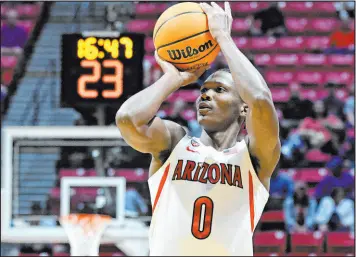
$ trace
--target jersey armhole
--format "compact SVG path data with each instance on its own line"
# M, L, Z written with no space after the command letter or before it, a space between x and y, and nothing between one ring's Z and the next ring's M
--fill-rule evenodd
M248 147L246 140L244 138L243 143L243 144L246 150L246 153L249 165L249 169L251 174L254 179L254 181L257 181L258 185L258 191L262 191L263 192L263 196L266 200L268 199L270 195L266 188L265 187L260 180L253 166L250 153Z
M169 163L173 153L175 152L182 143L187 138L188 134L185 134L178 142L172 150L167 159L162 165L157 172L156 172L151 176L148 178L148 182L149 181L159 173L161 173L161 170L164 170Z

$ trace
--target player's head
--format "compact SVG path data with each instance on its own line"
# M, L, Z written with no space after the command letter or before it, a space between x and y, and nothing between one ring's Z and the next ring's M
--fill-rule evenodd
M247 104L244 103L239 95L231 74L228 69L220 69L208 77L201 87L201 93L196 102L198 121L205 131L210 132L221 131L225 130L234 123L241 127L245 119L247 112Z
M18 14L17 13L15 10L11 10L7 12L6 16L7 20L7 24L12 26L16 25L17 21Z

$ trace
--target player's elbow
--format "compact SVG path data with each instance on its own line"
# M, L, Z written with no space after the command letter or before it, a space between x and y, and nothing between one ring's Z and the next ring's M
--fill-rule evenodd
M115 120L116 122L116 126L120 129L128 126L133 124L132 118L129 113L120 109L119 109L116 114Z

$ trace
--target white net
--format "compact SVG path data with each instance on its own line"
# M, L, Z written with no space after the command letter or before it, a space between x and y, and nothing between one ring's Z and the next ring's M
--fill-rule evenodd
M67 234L69 239L71 256L99 256L100 240L106 228L109 224L111 220L111 216L92 214L71 214L67 216L61 217L60 222L62 226L65 230Z

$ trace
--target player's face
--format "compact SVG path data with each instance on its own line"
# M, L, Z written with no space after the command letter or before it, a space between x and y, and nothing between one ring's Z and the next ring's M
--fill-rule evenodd
M218 71L211 75L204 83L201 88L201 94L196 103L197 111L197 117L199 124L203 126L204 130L209 131L222 131L236 121L240 115L240 111L242 103L239 96L230 73L223 71Z

